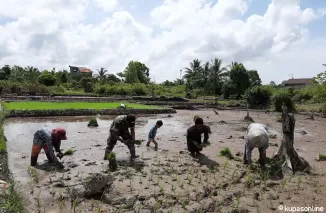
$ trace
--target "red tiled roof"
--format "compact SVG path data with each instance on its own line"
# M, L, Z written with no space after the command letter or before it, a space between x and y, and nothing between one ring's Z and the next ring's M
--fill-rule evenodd
M286 84L290 85L293 84L291 85L302 84L307 85L312 84L312 80L314 79L311 78L303 78L299 79L290 79L282 82L282 84Z
M83 67L78 67L79 71L83 73L87 73L92 72L91 69Z

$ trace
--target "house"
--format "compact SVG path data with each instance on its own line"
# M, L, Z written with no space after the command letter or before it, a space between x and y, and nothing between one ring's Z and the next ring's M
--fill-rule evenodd
M88 77L91 78L93 73L93 71L91 71L91 69L83 67L71 66L69 64L70 72L70 73L73 79L79 80L84 77Z
M313 78L307 78L293 79L293 78L282 82L282 84L280 84L284 87L287 87L302 88L307 86L313 84Z

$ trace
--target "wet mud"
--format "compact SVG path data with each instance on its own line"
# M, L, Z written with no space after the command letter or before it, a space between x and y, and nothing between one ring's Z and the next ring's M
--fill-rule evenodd
M137 119L136 126L136 140L146 140L140 146L136 146L136 153L140 155L140 159L133 161L129 161L129 150L125 145L118 142L114 149L117 155L118 170L113 172L109 170L108 161L103 160L108 135L113 116L101 116L97 118L99 127L93 128L86 127L90 117L84 116L74 117L11 118L6 120L4 128L7 139L9 168L25 200L28 212L61 212L101 212L178 212L258 212L272 212L281 204L289 206L303 206L308 205L321 206L326 203L325 179L326 163L315 161L316 155L320 153L326 153L326 140L324 134L326 127L326 120L322 118L308 121L304 115L296 115L295 147L300 156L304 157L315 169L315 176L300 176L300 182L297 176L288 178L285 185L283 180L262 179L260 174L250 173L242 164L245 130L248 124L243 119L247 113L242 111L220 111L217 116L212 110L195 112L183 110L171 116L163 115L144 116ZM73 155L62 158L66 169L62 171L57 171L47 164L45 154L41 153L38 160L39 166L35 169L29 168L32 142L34 132L41 127L53 128L58 127L66 128L68 140L62 142L62 149L66 150L70 148L74 151ZM210 141L211 145L203 149L202 155L194 159L187 153L185 136L187 128L193 125L193 115L198 115L202 117L205 123L211 127ZM98 173L114 176L111 189L100 196L92 199L80 198L72 193L72 189L80 190L88 176L93 173ZM268 114L255 112L250 114L254 121L267 124L271 134L275 134L277 138L270 138L270 143L281 145L281 123L277 122L277 115L273 113ZM159 151L154 151L153 144L149 148L145 146L148 132L159 118L164 122L163 127L158 130L157 139L159 146ZM218 155L220 150L228 146L236 157L232 161ZM278 150L278 146L270 146L267 152L269 158ZM253 150L253 159L258 159L258 150ZM253 186L248 188L248 182L253 182ZM240 178L243 173L247 174Z

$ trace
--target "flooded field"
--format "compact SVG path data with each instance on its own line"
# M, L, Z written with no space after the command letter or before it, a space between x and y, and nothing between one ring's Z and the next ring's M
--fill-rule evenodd
M9 167L25 200L28 212L172 212L273 212L278 205L283 204L289 206L321 206L326 203L324 186L325 180L326 163L314 161L318 153L326 153L326 140L324 133L326 126L326 119L307 120L305 116L296 116L296 122L295 147L300 156L304 157L316 170L316 176L301 176L299 186L297 176L288 178L286 183L274 180L262 181L258 174L252 174L243 178L237 183L231 184L231 179L247 169L237 160L228 160L217 155L223 147L229 147L234 155L239 152L238 160L243 158L244 140L245 133L243 129L248 125L243 119L247 112L229 111L220 111L218 116L212 111L180 111L170 117L163 115L157 115L137 118L136 127L136 140L146 140L149 131L159 118L164 122L163 127L158 130L157 137L160 151L156 152L151 148L146 148L145 142L136 148L136 153L140 155L140 159L134 162L129 161L129 150L125 145L118 142L114 149L117 154L119 170L111 173L108 169L108 161L103 160L106 143L113 117L105 116L98 117L99 128L87 128L89 117L69 117L8 119L4 126L8 149ZM53 128L60 127L66 128L68 140L62 142L62 149L72 148L74 154L63 158L66 171L47 171L46 156L41 152L38 161L39 167L35 170L29 169L30 157L33 135L36 130L43 127ZM198 115L204 118L204 122L211 127L210 141L211 145L203 150L203 155L195 159L189 156L186 150L186 143L185 136L187 128L193 125L193 115ZM98 173L110 176L112 180L111 189L104 197L91 199L80 198L72 193L72 189L80 190L85 179L92 173ZM276 122L276 114L253 113L249 115L257 122L268 124L271 133L276 134L276 138L270 139L270 143L280 144L281 136L281 123ZM275 146L270 146L266 154L270 157L279 149ZM253 188L246 187L246 183L250 178L257 182ZM253 159L258 159L258 151L253 150Z

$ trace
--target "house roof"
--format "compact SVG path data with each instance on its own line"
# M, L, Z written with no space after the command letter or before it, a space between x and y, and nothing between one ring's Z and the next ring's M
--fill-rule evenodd
M291 85L303 84L305 85L312 84L313 78L302 78L298 79L290 79L282 82L283 86L284 84Z
M84 67L70 66L69 64L69 67L73 68L77 68L80 72L85 73L92 73L92 70L88 68Z
M87 73L92 72L91 69L83 67L78 67L79 71L83 73Z

